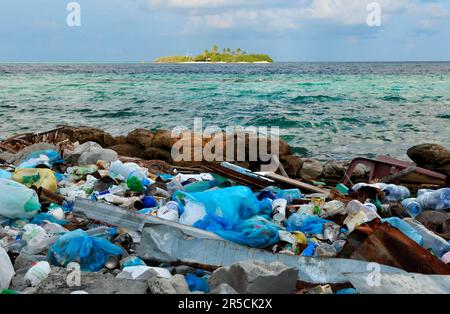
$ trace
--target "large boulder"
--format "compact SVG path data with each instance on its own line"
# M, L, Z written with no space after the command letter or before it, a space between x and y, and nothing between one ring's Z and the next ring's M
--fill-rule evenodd
M116 152L121 156L124 156L138 158L144 158L144 150L137 146L131 144L125 143L127 144L119 144L108 148Z
M444 147L440 145L436 144L422 144L410 148L407 152L408 156L416 163L420 166L427 166L436 167L441 166L445 164L450 163L450 151Z
M151 131L144 129L136 129L128 134L126 138L126 142L133 145L138 146L139 146L143 149L146 149L152 147L152 143L154 136L154 135Z
M166 150L160 148L152 147L148 147L144 152L144 158L148 160L159 160L164 161L170 164L174 163L172 158L171 153Z
M99 144L103 147L107 147L115 145L115 141L114 137L110 134L100 129L89 127L83 127L85 126L78 127L66 126L59 130L58 129L57 141L59 142L67 139L73 142L79 142L82 144L89 141L95 142Z
M283 263L275 262L269 265L259 261L249 261L247 262L240 262L227 267L220 268L213 272L208 281L211 290L214 291L222 284L227 284L241 294L289 294L295 292L298 274L298 269L285 266Z
M178 141L178 138L176 138L172 137L172 132L165 130L157 130L153 135L153 137L151 143L151 147L162 148L169 150L171 150L174 143Z
M436 144L423 144L412 147L407 152L410 159L414 161L417 165L424 168L442 173L446 175L450 176L450 151L444 147L440 145Z
M299 176L302 178L307 180L310 179L314 179L318 178L322 175L323 171L323 166L321 162L317 160L313 159L305 159L302 168L300 169Z
M302 167L303 163L302 159L300 157L292 155L285 155L280 158L280 160L285 169L285 170L289 177L293 178L297 178Z

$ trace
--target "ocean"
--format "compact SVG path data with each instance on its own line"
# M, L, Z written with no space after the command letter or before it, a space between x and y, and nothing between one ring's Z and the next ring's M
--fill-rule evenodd
M223 128L227 126L278 126L282 136L300 156L321 158L350 159L358 155L372 157L381 153L404 159L407 148L420 143L429 142L449 145L450 125L450 63L275 63L271 64L0 64L0 140L17 133L44 131L61 124L94 126L104 129L115 135L125 134L135 128L168 129L182 125L193 128L194 117L203 117L203 126L217 126Z

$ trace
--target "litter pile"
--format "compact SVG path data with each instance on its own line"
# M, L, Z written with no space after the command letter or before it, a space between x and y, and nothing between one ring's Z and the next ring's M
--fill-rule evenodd
M17 153L15 163L0 163L0 292L5 293L308 293L375 293L377 288L367 284L366 275L371 272L370 263L380 263L381 289L389 289L388 280L413 283L427 282L427 292L450 292L450 188L443 185L435 188L412 191L405 186L373 180L369 183L329 186L319 182L308 184L273 173L254 172L228 162L214 163L205 162L192 168L178 167L144 167L146 161L120 157L115 150L106 149L94 142L49 148L41 143L28 146Z

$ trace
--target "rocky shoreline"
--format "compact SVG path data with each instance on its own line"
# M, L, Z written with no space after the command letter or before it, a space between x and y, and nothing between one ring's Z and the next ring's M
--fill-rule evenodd
M202 162L189 161L174 162L171 153L172 145L177 142L180 138L173 138L171 132L167 130L160 130L152 131L140 128L133 130L128 134L115 137L106 131L96 128L85 126L63 126L58 129L54 143L63 143L67 141L73 143L78 142L82 144L89 141L95 142L103 147L116 151L120 156L151 161L161 161L173 166L184 167L189 167L197 165ZM332 183L340 181L344 176L351 160L330 160L323 162L313 158L305 158L293 154L291 148L287 142L280 140L279 147L279 159L289 177L294 179L311 180L325 180ZM433 144L420 144L409 149L406 153L410 160L420 167L450 176L450 151L441 145ZM356 182L368 178L368 169L361 164L355 170L352 177ZM257 171L263 163L258 161L254 162L245 161L236 163L253 171ZM0 155L0 159L8 161L8 156L14 155L4 150ZM249 136L246 134L245 157L249 157ZM203 148L211 141L200 138ZM223 134L224 144L228 140L227 136ZM236 146L236 135L233 140ZM195 141L196 135L191 137Z

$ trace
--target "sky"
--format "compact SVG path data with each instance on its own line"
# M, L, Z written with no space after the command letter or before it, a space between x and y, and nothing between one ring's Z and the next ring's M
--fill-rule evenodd
M277 61L450 61L450 1L446 0L226 0L78 0L81 26L70 27L67 22L67 16L77 12L66 10L70 0L1 0L0 5L0 62L132 62L151 61L160 56L171 55L192 55L200 53L216 44L221 48L240 48L249 53L267 53ZM380 26L370 27L367 21L370 13L372 18L377 11L367 5L375 1L380 9Z

